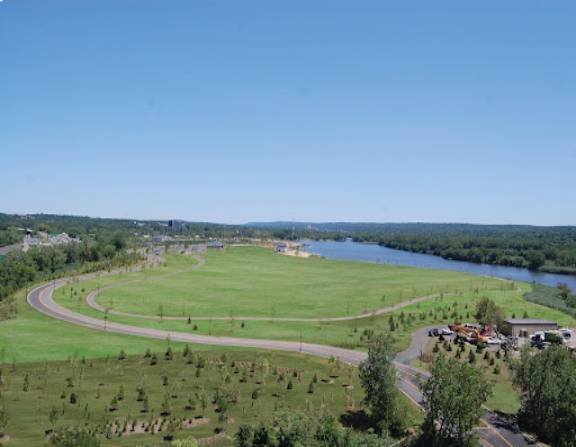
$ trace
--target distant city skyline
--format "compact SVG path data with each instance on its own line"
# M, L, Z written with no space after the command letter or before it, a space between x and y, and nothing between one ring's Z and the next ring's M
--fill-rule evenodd
M85 215L94 217L202 221L236 224L261 221L346 222L418 222L498 224L576 225L574 173L576 166L576 29L576 2L490 1L472 3L453 0L396 2L295 1L286 3L249 0L244 2L216 1L87 0L23 1L0 1L0 189L0 212Z

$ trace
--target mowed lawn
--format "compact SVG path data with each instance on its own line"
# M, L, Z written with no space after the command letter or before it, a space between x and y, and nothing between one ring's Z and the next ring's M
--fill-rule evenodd
M454 272L418 269L407 267L329 260L314 257L306 259L285 256L261 247L229 247L222 251L212 250L207 253L205 265L193 271L185 266L194 260L175 255L168 257L167 266L146 273L125 274L123 279L139 278L139 280L104 291L98 299L100 304L121 311L140 314L172 316L218 316L239 318L244 316L277 317L323 317L355 315L391 305L415 296L500 287L501 281ZM88 290L96 285L92 281L81 287Z

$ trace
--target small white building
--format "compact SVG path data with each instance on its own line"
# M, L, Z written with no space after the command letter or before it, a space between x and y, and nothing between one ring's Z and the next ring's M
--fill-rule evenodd
M280 243L276 245L276 252L281 253L285 253L287 252L289 248L287 243Z

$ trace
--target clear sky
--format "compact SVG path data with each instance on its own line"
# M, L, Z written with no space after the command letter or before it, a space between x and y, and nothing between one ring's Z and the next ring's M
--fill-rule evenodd
M576 224L576 2L572 0L393 1L111 0L5 0L0 3L0 211L59 213L109 217L178 218L236 223L259 220L350 221L405 221L554 224Z

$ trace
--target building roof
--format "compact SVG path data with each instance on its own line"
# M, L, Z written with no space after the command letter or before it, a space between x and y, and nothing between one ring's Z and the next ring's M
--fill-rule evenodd
M557 323L553 321L541 319L527 318L523 318L519 319L509 319L503 320L507 323L514 325L557 325Z

